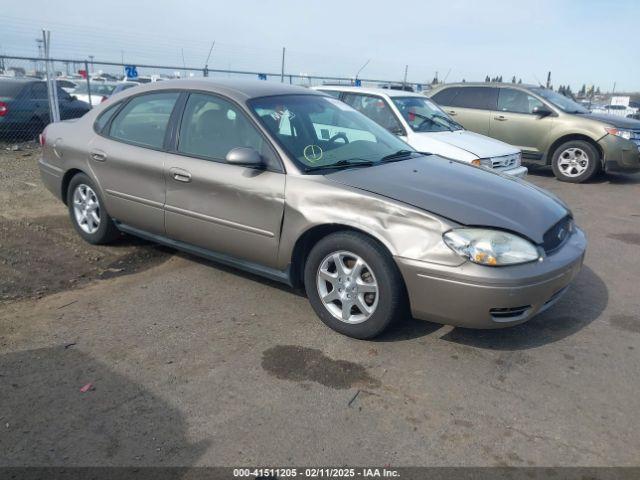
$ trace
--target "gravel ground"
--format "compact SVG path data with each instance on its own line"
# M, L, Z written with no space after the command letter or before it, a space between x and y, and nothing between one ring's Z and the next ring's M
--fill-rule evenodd
M481 466L638 465L640 458L640 375L640 310L638 298L640 275L640 175L604 177L584 186L559 183L545 169L531 173L531 182L553 191L572 206L579 225L587 231L590 243L584 269L561 302L527 324L500 331L474 331L410 319L375 342L356 341L331 332L315 317L304 297L269 281L126 237L115 247L94 247L82 242L72 231L65 208L40 185L36 168L37 148L24 145L20 151L0 151L0 465L345 465L476 465Z

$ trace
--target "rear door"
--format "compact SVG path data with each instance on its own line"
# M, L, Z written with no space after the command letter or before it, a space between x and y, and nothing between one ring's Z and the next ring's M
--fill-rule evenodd
M436 102L439 103L438 96L443 101L448 102L443 107L444 111L450 115L468 130L485 135L489 135L490 125L491 111L496 109L498 93L498 89L494 87L474 86L467 87L451 87L455 91L446 93L440 92L433 97Z
M89 149L89 161L104 194L107 210L112 217L121 222L150 233L164 235L164 213L165 189L164 170L167 154L163 151L168 137L167 130L170 118L180 93L176 91L163 91L133 96L118 110L121 104L117 104L104 112L97 120L96 125L104 121L104 116L113 115L104 125L105 131L94 137Z
M165 219L167 236L192 245L270 267L275 267L284 207L285 177L279 159L268 142L241 108L228 99L213 94L193 92L189 94L180 120L173 152L168 154L164 172L166 187ZM227 153L235 147L251 147L258 151L266 162L266 168L253 168L229 164L225 160Z
M541 158L545 147L545 140L549 131L552 127L554 120L553 116L541 116L534 113L535 108L545 107L542 101L522 90L506 87L500 88L497 109L491 113L490 136L510 144L522 150L525 158L536 160Z

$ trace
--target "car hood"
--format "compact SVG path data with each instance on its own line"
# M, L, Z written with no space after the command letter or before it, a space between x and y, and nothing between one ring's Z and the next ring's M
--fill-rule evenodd
M640 121L624 117L605 114L589 113L591 114L582 114L578 115L578 116L595 120L600 121L618 128L631 129L636 130L640 129Z
M490 138L480 134L464 130L459 130L450 132L436 132L419 134L422 136L428 136L432 139L464 150L474 155L479 158L488 158L509 155L517 153L518 149L501 141Z
M325 178L337 183L387 197L427 211L466 226L492 227L512 231L524 236L541 245L546 231L571 212L559 199L527 182L453 160L431 155L365 168L350 168L327 174Z

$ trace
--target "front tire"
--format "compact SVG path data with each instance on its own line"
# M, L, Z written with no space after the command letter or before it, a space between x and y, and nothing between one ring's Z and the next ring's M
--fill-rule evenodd
M107 244L112 242L121 234L104 208L104 203L93 181L86 174L78 173L70 181L67 193L67 202L70 218L75 229L84 240L92 244Z
M306 293L315 312L326 325L342 334L359 339L370 339L380 334L393 323L407 314L407 300L402 276L390 255L379 242L363 234L345 231L332 234L322 239L312 248L305 265L304 277Z
M581 183L589 180L595 176L600 169L601 165L601 160L599 152L593 145L585 141L577 140L567 142L559 146L554 153L552 159L552 167L554 174L558 180L571 183Z

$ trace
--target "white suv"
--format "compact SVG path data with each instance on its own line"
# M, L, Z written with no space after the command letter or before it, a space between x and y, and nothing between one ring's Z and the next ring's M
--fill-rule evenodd
M526 176L528 169L521 165L521 151L515 147L500 141L466 130L445 113L442 109L422 94L396 90L340 86L322 86L314 88L341 100L362 113L401 138L418 151L427 152L497 170L503 173L521 177Z

